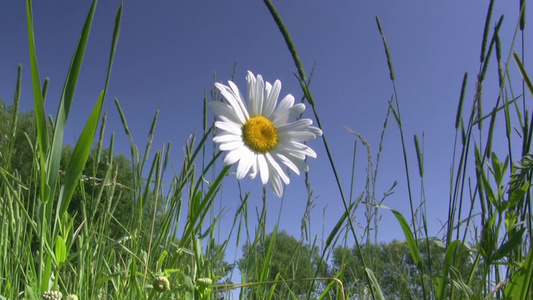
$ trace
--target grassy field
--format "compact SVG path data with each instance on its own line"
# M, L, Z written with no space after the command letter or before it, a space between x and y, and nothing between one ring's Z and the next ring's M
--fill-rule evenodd
M265 232L266 205L256 213L248 211L248 192L240 191L241 204L236 211L228 237L216 237L220 212L214 205L226 177L254 169L229 164L227 149L213 147L213 137L223 136L225 130L208 115L209 109L222 111L236 106L216 106L230 100L223 87L216 86L204 102L203 129L184 143L185 155L180 163L169 163L170 143L154 150L151 143L158 117L154 116L147 145L135 145L119 102L115 101L124 129L130 140L130 157L114 153L114 134L108 142L103 140L107 117L102 111L120 32L122 7L117 10L106 82L74 147L65 146L63 138L83 57L89 38L96 2L91 6L68 72L56 116L48 119L44 107L49 81L40 79L34 42L32 2L27 0L27 24L34 104L32 112L19 112L21 71L20 67L13 105L0 105L0 299L361 299L532 299L533 273L531 195L533 117L530 102L533 85L523 64L527 51L502 53L502 49L518 49L524 40L525 18L525 0L518 17L512 45L501 45L499 37L502 20L492 19L493 0L488 6L478 74L464 74L455 122L456 136L451 164L448 218L441 236L429 236L425 213L432 204L415 200L411 186L412 178L424 179L423 153L418 136L413 136L418 160L415 168L407 161L410 137L404 136L392 58L380 20L376 19L390 73L392 95L383 131L396 125L401 139L410 212L408 216L384 205L375 192L381 149L370 162L364 191L344 190L337 173L337 164L330 152L327 133L316 128L302 127L302 141L316 137L323 145L337 184L339 205L344 206L344 213L319 246L316 238L295 238L276 225L273 232ZM265 5L278 27L294 60L307 111L321 130L320 112L316 108L308 76L283 20L270 0L265 0ZM369 237L368 229L379 227L378 210L391 211L402 230L405 240L377 243ZM498 72L497 101L494 107L482 107L485 78L488 72ZM226 253L231 237L243 248L243 258L228 262ZM261 179L264 184L268 181L276 192L283 174L270 162L270 177ZM279 148L277 132L274 144L257 144L254 153L266 154ZM284 164L306 177L305 159L293 158L293 163ZM312 150L286 149L286 157L302 155L312 156ZM367 224L354 224L355 210L365 210ZM465 90L476 86L474 99L465 99ZM492 146L496 143L506 146L507 151L495 153ZM519 69L521 78L510 76L509 68ZM257 228L249 228L249 218L257 218ZM269 127L271 123L261 119L257 126ZM363 146L367 146L364 138L352 131ZM258 179L262 178L264 168L259 162ZM306 206L311 207L311 186ZM506 128L495 130L496 124L503 124ZM499 67L488 70L489 62ZM162 183L171 177L171 185Z

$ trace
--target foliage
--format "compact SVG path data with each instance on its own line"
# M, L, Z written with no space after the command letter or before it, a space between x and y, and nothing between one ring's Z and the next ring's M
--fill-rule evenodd
M367 266L371 268L378 280L385 299L419 299L422 295L421 282L417 275L417 267L411 257L407 243L394 240L387 243L374 244L370 243L362 245L362 252ZM346 287L352 294L363 295L368 288L365 282L365 271L361 264L362 258L355 247L338 246L333 250L332 272L335 273L344 268L344 281L350 283ZM421 258L425 273L430 277L437 278L444 262L446 249L441 241L436 239L428 239L429 247L429 253L424 251ZM457 249L455 264L453 268L457 270L453 279L458 281L468 277L473 266L473 252L466 244ZM427 241L418 241L422 244ZM479 283L479 275L476 282Z
M238 261L238 266L244 276L243 281L248 282L254 282L261 276L258 274L265 264L267 257L267 252L272 252L271 256L269 260L266 264L268 268L268 275L265 280L272 281L277 281L274 299L284 299L289 296L288 291L300 297L304 296L309 292L309 288L314 287L312 293L318 292L321 285L307 281L302 281L302 279L308 279L327 274L327 266L320 256L317 247L313 247L298 240L284 231L275 234L271 233L267 235L256 243L246 243L243 247L243 257Z

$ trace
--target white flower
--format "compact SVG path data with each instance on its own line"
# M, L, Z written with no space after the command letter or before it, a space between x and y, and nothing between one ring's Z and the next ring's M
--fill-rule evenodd
M303 103L294 104L294 97L290 94L284 97L277 106L277 101L281 88L281 82L277 79L272 86L269 82L264 82L261 75L255 76L249 71L247 76L248 88L248 102L246 103L237 86L230 80L228 86L218 83L214 83L228 103L214 101L209 103L209 107L219 119L214 125L221 131L214 137L213 142L220 144L220 150L228 152L224 159L224 164L229 165L238 162L236 175L239 180L245 177L249 172L252 179L259 173L263 184L269 182L271 187L277 196L281 197L283 190L282 181L289 185L290 179L281 165L286 166L297 174L308 171L308 167L305 161L306 156L316 158L316 153L302 142L314 139L322 134L321 129L311 126L313 120L307 119L294 120L306 109Z

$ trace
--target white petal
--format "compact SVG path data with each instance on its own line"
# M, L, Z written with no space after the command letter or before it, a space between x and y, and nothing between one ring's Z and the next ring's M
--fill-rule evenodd
M238 88L232 81L228 81L228 83L231 88L232 93L234 94L236 99L238 100L237 102L239 106L243 112L245 119L249 119L249 115L246 103L245 104L244 98L242 94Z
M224 132L218 134L213 138L213 142L216 143L225 143L229 142L242 141L242 136L231 133Z
M287 110L293 107L295 99L294 98L291 94L288 94L281 100L276 110Z
M285 184L289 184L290 180L286 173L284 172L278 163L270 154L271 153L266 153L265 156L270 167L269 171L270 171L271 176L275 175L275 174L279 175Z
M312 124L312 120L308 119L302 119L286 124L277 128L279 132L283 132L298 131L302 130L307 129L308 126Z
M322 130L316 127L310 126L306 129L310 132L311 132L317 136L317 137L322 135Z
M250 179L255 179L256 176L258 172L257 161L257 160L255 153L253 159L252 163L250 175L249 174Z
M244 155L241 158L238 165L236 173L236 176L239 180L245 177L248 172L254 163L255 159L255 154L249 150L247 154L246 152L248 151L244 151Z
M291 120L296 118L300 116L305 110L305 106L303 103L299 103L291 107L291 108L289 112L289 118L287 119Z
M263 110L262 112L264 116L268 117L270 119L274 111L280 93L281 87L281 82L277 79L272 87L267 81L267 87L269 87L265 89L265 100Z
M223 97L227 100L235 114L239 120L243 125L247 118L248 114L245 106L240 96L236 95L229 87L219 83L215 83L215 87L217 87L221 93Z
M229 151L236 150L236 149L244 147L244 144L241 139L241 141L228 142L220 144L219 149L223 151Z
M216 117L220 116L233 117L237 119L238 120L237 116L231 107L227 104L223 102L217 101L209 101L211 102L207 103L209 109L213 112Z
M231 133L237 135L241 135L242 133L241 125L232 122L226 121L216 121L214 126L220 129Z
M275 175L269 180L270 186L273 191L278 197L282 197L283 193L283 186L281 182L280 177L277 175Z
M278 152L274 154L276 155L276 157L285 165L288 167L298 175L300 175L300 170L293 161L289 159L284 155Z
M251 115L255 115L258 114L259 108L256 102L257 101L252 101L252 99L256 99L255 91L256 79L252 72L248 71L247 78L246 76L247 82L248 102L249 111Z
M289 139L292 141L307 141L312 140L316 138L315 134L305 131L291 131L283 133L284 137L284 138Z
M292 146L295 148L294 152L299 152L307 156L315 158L317 157L316 152L309 147L301 143L297 142L292 142Z
M226 165L230 165L240 160L243 154L243 148L239 148L232 151L229 151L226 155L223 161L224 164Z
M218 117L224 117L233 122L243 124L239 116L233 108L229 105L223 102L217 101L212 101L208 103L208 105L209 109Z
M305 159L306 159L305 155L296 151L287 150L279 149L281 150L277 150L280 155L285 157L288 161L292 162L298 169L299 170L304 172L308 171L308 167L306 162ZM282 161L285 163L284 159Z
M258 167L262 183L265 184L268 182L269 176L269 170L268 165L266 161L265 156L262 154L258 155L257 154L257 159Z
M248 100L251 101L255 101L256 108L259 110L254 113L250 113L253 115L265 115L263 114L264 104L264 82L262 77L259 73L256 78L256 81L255 86L251 87L254 89L254 98Z
M284 142L277 145L276 150L285 154L286 155L290 154L290 155L302 160L303 160L308 156L315 158L316 158L316 153L310 148L306 145L302 143L295 141L291 141L287 142Z
M305 111L305 106L303 103L299 103L293 106L294 102L294 97L289 94L282 100L274 112L271 119L276 126L281 126L285 124L290 120L296 119L298 117Z
M288 157L298 168L301 172L307 172L309 171L309 167L306 162L305 160L297 159L299 158Z

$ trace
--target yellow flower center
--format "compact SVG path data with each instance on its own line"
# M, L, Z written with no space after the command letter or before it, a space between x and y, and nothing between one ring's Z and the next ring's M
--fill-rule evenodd
M265 153L273 149L278 143L278 133L276 128L272 122L267 118L263 116L255 116L248 119L242 128L243 136L243 140L246 145L253 150L261 153Z

